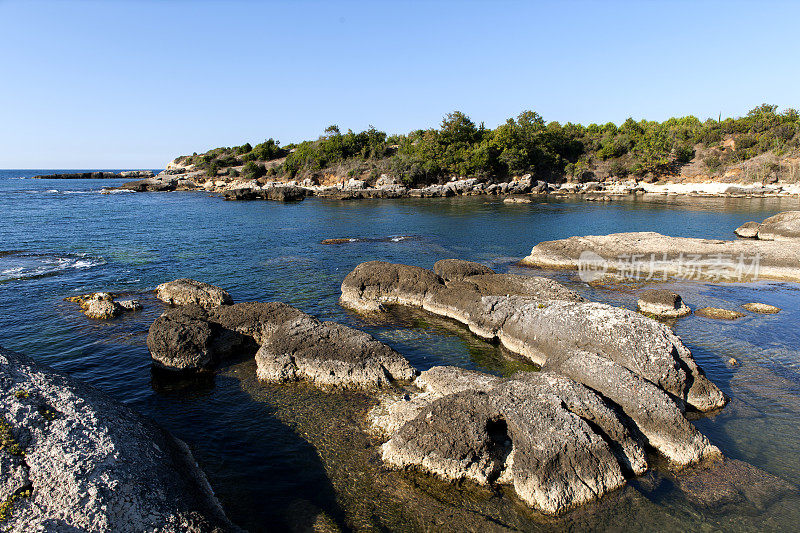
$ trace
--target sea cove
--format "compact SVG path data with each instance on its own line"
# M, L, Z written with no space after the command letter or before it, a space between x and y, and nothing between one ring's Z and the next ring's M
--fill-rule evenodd
M145 341L150 324L166 309L152 292L158 284L186 276L224 287L238 301L283 301L315 316L365 331L392 347L421 370L444 364L506 377L536 367L499 346L480 340L456 322L410 309L395 309L389 322L373 322L338 305L342 280L357 264L375 259L430 268L440 259L457 258L480 262L500 272L551 277L587 298L635 310L638 292L651 287L675 289L690 307L739 308L753 300L782 308L777 315L752 314L731 323L690 315L672 326L709 378L732 399L720 413L699 417L692 423L729 458L746 462L791 484L800 472L796 434L800 420L796 284L767 281L743 284L687 282L587 285L572 271L538 271L516 265L539 242L574 236L653 230L670 236L734 239L733 230L744 223L798 208L797 198L702 198L676 205L634 199L605 204L555 199L513 205L491 197L341 201L312 198L296 204L269 202L226 202L202 192L124 194L100 194L104 180L53 181L21 179L41 172L3 171L0 188L3 223L0 229L0 303L8 311L0 317L1 344L94 385L161 424L189 446L232 522L255 532L278 527L304 528L316 520L347 529L439 530L488 529L723 530L787 529L797 520L798 497L793 493L729 495L726 505L707 508L672 474L655 464L650 473L599 499L554 519L536 514L507 490L480 487L470 482L451 484L421 473L391 471L381 467L377 442L364 421L376 398L362 391L325 392L305 384L274 385L256 381L254 361L232 362L212 373L180 378L153 369ZM107 321L89 320L63 298L101 290L140 299L144 310ZM324 239L355 239L353 243L321 244Z

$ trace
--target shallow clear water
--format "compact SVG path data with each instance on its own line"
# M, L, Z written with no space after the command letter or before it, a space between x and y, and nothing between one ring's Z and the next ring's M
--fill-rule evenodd
M690 202L620 202L606 205L560 201L507 205L493 198L339 201L311 199L293 205L268 202L227 202L203 193L100 194L101 188L115 180L22 180L41 171L0 171L0 344L90 382L156 420L189 443L233 520L254 532L306 524L311 508L323 509L343 527L358 530L484 530L504 526L524 530L744 530L791 529L800 519L800 499L785 496L765 509L730 509L718 514L696 508L658 472L556 521L535 515L508 494L463 484L455 486L424 476L383 471L372 439L363 432L363 416L373 400L359 393L323 393L304 386L271 386L255 382L252 362L239 363L201 380L176 381L152 371L145 342L147 327L164 308L149 293L159 282L190 276L227 288L236 301L284 301L315 315L364 329L404 353L419 369L447 363L506 375L530 367L496 347L476 339L455 323L416 313L400 313L391 324L369 324L336 305L343 276L361 261L378 259L430 267L438 259L455 257L483 262L501 271L535 273L512 265L541 240L624 231L654 231L677 236L732 238L733 227L799 206L797 199L694 199ZM672 283L691 307L712 305L731 308L752 300L783 307L780 315L754 315L730 323L689 316L674 326L709 376L734 399L719 415L694 422L727 455L750 463L793 483L800 475L800 335L797 329L800 285L768 282L734 285ZM100 290L135 294L144 300L145 311L108 322L90 321L63 297ZM639 287L587 287L568 272L550 274L592 298L633 308ZM354 237L364 241L322 246L322 239ZM742 364L731 369L726 363L732 356Z

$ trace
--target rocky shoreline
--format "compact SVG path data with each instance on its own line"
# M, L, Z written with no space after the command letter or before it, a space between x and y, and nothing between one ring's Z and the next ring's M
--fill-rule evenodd
M450 480L468 479L481 484L508 484L530 506L543 514L560 514L612 491L649 469L646 449L654 449L676 469L721 457L720 451L685 418L684 411L712 412L725 406L727 399L705 376L683 344L668 327L632 311L587 301L552 280L496 273L481 264L446 259L435 264L435 271L374 261L359 265L342 283L341 304L360 312L379 313L384 305L407 305L460 321L483 338L495 338L512 351L542 366L542 372L522 372L508 379L451 367L435 367L420 374L402 355L362 332L333 322L322 322L284 303L237 303L221 297L203 307L193 298L199 283L179 279L168 297L160 285L159 298L174 304L150 328L148 343L154 363L164 369L183 372L208 370L232 358L255 357L258 379L278 384L302 380L328 390L356 387L377 394L380 400L368 423L382 437L381 456L389 468L416 469ZM204 285L202 294L214 292Z
M344 179L333 185L319 185L313 180L272 181L264 178L254 179L234 178L226 176L209 177L202 172L179 168L172 168L153 177L123 184L118 189L139 192L203 191L222 195L227 200L254 200L299 201L306 197L316 197L343 200L379 198L387 199L406 198L442 198L458 196L498 196L511 198L520 197L513 203L525 203L526 199L545 196L562 197L576 197L591 201L607 202L629 198L710 197L743 198L800 197L800 183L734 183L712 182L684 183L651 183L633 180L575 183L571 182L551 183L535 179L529 174L506 181L482 180L475 178L452 178L449 182L415 188L407 186L397 179L384 174L371 185L360 179Z
M110 531L213 532L239 531L227 518L205 477L186 445L150 420L108 397L100 391L38 364L23 356L0 348L0 401L2 444L0 448L0 485L4 531Z

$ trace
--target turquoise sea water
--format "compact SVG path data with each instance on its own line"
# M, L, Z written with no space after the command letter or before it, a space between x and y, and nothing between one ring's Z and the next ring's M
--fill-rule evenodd
M163 309L150 293L158 283L189 276L227 288L236 301L284 301L314 315L366 330L407 356L418 369L447 363L506 375L526 366L498 348L478 340L454 323L415 313L399 314L391 324L370 324L338 307L339 285L346 274L361 261L377 259L431 267L437 259L456 257L485 263L502 272L542 273L514 266L537 242L571 236L626 231L657 231L668 235L732 238L735 226L800 206L797 199L695 199L690 203L623 202L604 204L558 201L506 205L494 197L343 201L308 199L300 203L228 202L204 193L99 193L103 186L117 184L116 180L26 180L41 171L4 171L0 171L0 344L91 383L156 420L190 445L232 519L253 532L305 526L311 508L324 509L342 528L357 530L485 530L503 526L523 530L783 530L800 521L800 499L785 496L762 510L744 506L709 512L688 502L665 476L654 475L555 521L534 515L507 493L439 482L424 476L383 471L378 461L374 440L362 431L362 417L372 400L359 393L323 393L301 385L269 386L255 382L252 362L238 363L204 379L177 381L152 370L145 341L148 326ZM708 305L732 308L753 300L783 307L780 315L752 315L731 323L690 316L674 327L710 377L734 399L720 414L694 422L726 455L746 461L791 483L800 478L800 384L800 285L774 282L717 285L677 281L670 284L692 308ZM108 322L90 321L63 297L100 290L133 294L142 299L145 311ZM638 287L589 288L569 273L548 273L592 298L633 308ZM342 245L320 245L322 239L346 237L366 240ZM742 364L733 368L725 364L732 356Z

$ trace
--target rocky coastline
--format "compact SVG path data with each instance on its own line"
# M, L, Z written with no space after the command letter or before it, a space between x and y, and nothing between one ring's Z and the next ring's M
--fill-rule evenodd
M139 192L200 191L218 194L228 200L252 200L299 201L307 197L316 197L340 200L416 198L445 198L459 196L498 196L508 198L510 203L525 203L532 198L545 197L560 197L577 198L589 201L609 202L633 198L660 200L676 197L771 198L800 198L800 184L796 183L681 182L649 182L630 179L603 181L550 183L536 179L528 174L505 181L452 177L449 182L419 187L409 187L400 180L384 174L372 184L360 179L346 178L323 185L312 179L281 181L270 180L265 178L249 179L226 176L211 177L200 171L174 166L155 176L123 184L118 189Z

